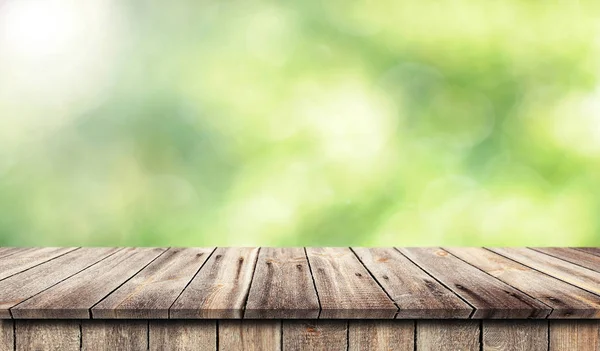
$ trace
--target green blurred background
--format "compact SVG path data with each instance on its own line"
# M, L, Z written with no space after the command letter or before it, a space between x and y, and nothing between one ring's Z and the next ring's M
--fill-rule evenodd
M503 1L462 0L300 1L180 0L171 2L131 0L0 0L0 245L156 245L175 246L308 245L600 245L600 2L595 0Z

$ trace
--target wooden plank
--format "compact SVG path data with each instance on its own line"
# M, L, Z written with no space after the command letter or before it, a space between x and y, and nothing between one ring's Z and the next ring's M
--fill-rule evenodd
M0 320L0 350L14 350L14 321L10 320Z
M18 273L67 253L76 249L77 248L64 248L48 247L46 248L27 248L15 254L10 255L6 257L0 258L0 280L4 279Z
M9 309L16 305L71 276L81 271L114 253L120 250L116 248L82 248L70 252L64 255L20 273L0 281L0 318L11 318Z
M248 321L234 320L226 320L218 322L218 350L233 350L256 351L262 351L281 350L281 321L257 320Z
M149 346L151 351L167 351L171 350L186 351L215 351L217 346L217 328L216 321L194 320L151 320L149 323Z
M75 318L86 319L90 318L90 309L99 301L134 275L162 253L166 249L154 248L126 248L112 255L92 266L12 308L11 311L14 318L30 319L35 318L39 319L66 318Z
M539 300L553 308L549 318L600 318L600 296L594 294L537 271L507 258L482 248L446 248L445 250L502 281Z
M582 267L530 249L522 248L488 248L492 251L516 261L527 266L584 289L600 295L600 273Z
M365 266L395 302L400 309L396 318L410 319L415 318L468 318L473 310L470 306L451 291L438 282L393 248L353 248L355 252Z
M169 315L169 308L205 262L215 248L171 248L103 300L92 309L92 316L96 319L128 318L135 319L167 319Z
M483 320L483 350L496 351L548 351L548 321L524 321L520 320L500 321Z
M466 351L476 351L480 350L480 340L479 342L480 333L479 322L475 321L441 320L420 320L416 322L416 332L417 350L455 351L457 350Z
M217 248L213 254L170 309L170 318L242 318L244 305L247 298L259 250L258 248Z
M134 320L123 321L117 320L83 320L81 325L82 341L82 350L87 351L112 351L116 350L123 351L133 351L146 350L148 347L148 321Z
M15 321L16 333L16 351L23 351L56 350L65 351L80 351L80 325L79 321L53 321L33 320L31 321Z
M322 310L319 318L328 319L351 319L356 318L393 319L398 309L349 248L306 248L307 253Z
M574 249L588 253L592 254L596 256L600 256L600 248L594 247L595 248L589 247L575 247Z
M557 248L532 248L533 250L544 253L551 256L576 264L595 271L600 273L600 257L593 254L577 250L570 248Z
M257 319L263 318L268 319L277 318L288 319L292 318L301 319L316 319L319 314L319 304L305 252L303 248L262 248L258 259L245 310L244 318Z
M600 350L600 321L596 320L572 320L568 321L564 320L550 321L550 351L570 351L574 350L583 351L596 351Z
M336 320L306 320L302 321L283 321L283 349L287 351L314 350L343 351L347 350L347 334L348 322Z
M26 251L30 251L35 250L38 248L18 247L0 247L0 258L2 258L15 254Z
M412 321L378 320L380 321L365 320L363 321L349 321L348 347L348 351L414 351L414 343L415 323Z
M496 279L439 248L401 248L400 251L419 266L471 304L476 310L471 318L546 318L551 311L549 307L515 289L507 284Z

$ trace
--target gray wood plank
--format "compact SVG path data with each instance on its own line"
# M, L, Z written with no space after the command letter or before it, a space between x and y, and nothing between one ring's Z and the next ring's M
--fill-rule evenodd
M136 351L148 349L148 321L136 320L121 321L119 320L83 320L81 325L82 351Z
M375 319L393 319L398 309L354 254L349 248L306 248L308 257L321 306L320 319L352 319L356 318Z
M168 351L172 350L183 351L215 351L217 344L217 328L216 321L196 320L151 320L149 323L149 338L150 350L155 351Z
M114 253L121 249L115 248L82 248L70 252L66 254L0 281L0 318L11 318L9 309L31 297L92 265Z
M170 318L242 318L244 305L248 294L259 250L258 248L217 248L213 254L170 309Z
M548 351L548 321L525 321L521 320L497 321L484 320L482 329L483 331L483 351Z
M581 351L596 351L600 350L600 321L596 320L556 320L550 322L550 343L549 351L570 351L574 350Z
M588 269L560 259L530 249L522 248L490 248L488 249L527 266L564 281L577 286L594 293L600 294L600 273Z
M169 319L169 308L205 262L215 248L171 248L95 306L92 310L92 318L99 319L127 318L134 319Z
M337 320L306 320L302 321L283 321L283 350L288 351L314 350L343 351L347 350L347 344L348 322Z
M36 250L38 248L20 247L0 247L0 258L3 258L11 255L20 253L20 252Z
M68 351L80 351L80 325L79 321L53 321L34 320L30 321L16 321L16 351L39 351L43 350Z
M596 295L535 270L497 254L482 248L445 248L445 250L502 281L541 301L553 309L548 318L600 318L600 296Z
M475 311L472 318L489 318L493 319L502 318L546 318L551 311L549 307L474 267L443 250L438 248L401 248L400 251L419 266L475 307Z
M35 296L10 309L14 318L32 319L75 318L86 319L90 318L90 310L93 306L143 268L158 256L166 250L159 248L126 248L108 257L87 269L82 271Z
M10 320L0 320L0 350L14 350L14 321Z
M476 351L480 350L480 340L479 342L480 333L479 322L475 321L431 320L418 320L416 330L417 350L422 351L454 351L458 350L465 351Z
M415 318L468 318L473 310L470 306L451 291L438 282L393 248L357 248L353 249L366 267L383 287L400 309L396 318L408 319Z
M319 314L319 304L305 252L303 248L262 248L258 259L245 310L244 318L257 319L281 318L286 319L294 318L299 319L316 319Z
M600 257L590 253L584 252L570 248L559 248L553 247L543 248L532 248L533 250L544 253L551 256L576 264L595 271L600 273Z
M281 350L281 321L273 320L221 320L218 326L218 350L233 350L256 351L276 351Z
M47 247L45 248L26 248L15 254L0 258L0 280L4 279L18 273L67 253L76 249L75 247L67 248Z
M413 321L405 320L400 321L392 320L366 320L362 321L349 321L348 346L348 351L414 351L414 342L415 324Z

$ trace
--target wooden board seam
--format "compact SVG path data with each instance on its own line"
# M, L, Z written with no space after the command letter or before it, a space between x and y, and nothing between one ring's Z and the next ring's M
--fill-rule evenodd
M25 272L31 269L51 261L55 259L63 256L77 250L81 248L82 247L76 247L72 250L68 251L64 253L51 258L45 261L44 261L20 271L0 279L0 281L7 279L23 272ZM1 258L5 258L13 255L10 255L6 256Z
M309 269L310 275L313 285L317 299L317 301L319 306L319 310L317 315L317 319L320 319L320 317L322 309L321 303L318 290L317 289L315 279L313 273L311 264L309 259L308 258L306 247L303 247L306 259ZM283 348L283 343L282 345L282 350Z
M578 266L584 269L589 270L593 272L600 273L600 272L589 268L582 265L576 262L571 261L563 258L544 251L537 250L536 248L532 247L526 247L526 248L544 255L549 256L558 260L564 261L564 262ZM583 251L582 252L590 254L587 252Z
M246 319L244 317L246 313L246 308L251 288L254 281L254 277L256 270L257 265L258 263L258 259L260 256L261 247L258 247L257 253L256 256L254 263L249 285L247 291L245 295L242 311L242 319Z

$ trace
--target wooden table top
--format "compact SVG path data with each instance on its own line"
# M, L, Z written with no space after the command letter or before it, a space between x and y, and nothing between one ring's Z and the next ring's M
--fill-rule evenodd
M533 319L600 318L600 248L594 248L249 248L0 248L0 318L7 319L248 319L480 319Z

